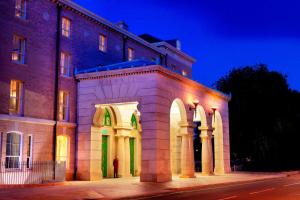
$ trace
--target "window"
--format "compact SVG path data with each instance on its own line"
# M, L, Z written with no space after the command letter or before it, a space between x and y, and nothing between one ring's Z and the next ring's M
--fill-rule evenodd
M21 149L22 139L20 134L16 133L9 133L7 134L6 145L6 155L5 164L5 168L20 168L21 155Z
M28 136L27 145L27 155L26 164L27 168L31 168L32 166L32 135L30 135Z
M107 37L101 34L99 37L99 50L103 52L106 52L107 50Z
M10 87L10 98L9 109L9 113L14 114L21 114L22 110L23 86L22 82L17 80L11 80Z
M130 61L134 59L134 49L130 48L128 48L128 61Z
M185 70L182 70L182 74L183 76L187 76L187 74Z
M60 64L60 69L61 75L66 76L70 76L70 66L71 56L68 54L64 52L61 53Z
M111 117L109 112L108 109L105 109L104 120L103 124L105 125L103 126L111 126Z
M64 17L62 19L62 35L68 38L70 37L71 33L70 26L71 28L71 21L68 19Z
M19 18L26 19L26 0L16 0L15 9L15 16Z
M13 61L20 64L25 64L25 53L26 43L26 39L20 36L14 35L13 38L13 46L12 57L12 61Z
M135 115L133 113L131 119L131 124L134 129L137 129L137 120Z
M69 168L68 153L68 140L66 136L61 135L57 137L57 156L56 160L58 161L62 161L66 162L66 168Z
M69 93L64 91L60 91L59 96L59 120L64 121L68 121L69 119Z

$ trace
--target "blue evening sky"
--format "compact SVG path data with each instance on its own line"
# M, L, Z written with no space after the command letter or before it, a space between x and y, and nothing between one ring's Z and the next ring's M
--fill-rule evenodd
M145 33L149 33L161 39L172 39L177 38L181 40L183 51L189 54L197 60L193 67L193 79L210 86L219 78L224 75L232 68L260 63L267 64L271 70L277 70L287 75L289 83L292 89L300 90L300 0L74 0L75 2L97 14L113 22L124 20L129 26L129 30L137 35Z

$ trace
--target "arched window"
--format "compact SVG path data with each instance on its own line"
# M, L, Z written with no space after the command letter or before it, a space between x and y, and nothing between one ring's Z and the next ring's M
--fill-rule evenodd
M137 129L137 120L135 115L133 113L131 119L131 124L134 129Z
M103 124L105 125L103 126L111 126L111 117L109 112L108 109L105 109L104 120Z
M21 149L22 141L21 134L16 133L12 132L14 133L9 133L7 134L6 145L6 153L5 168L17 168L21 167L19 166L21 159L20 161L21 155Z

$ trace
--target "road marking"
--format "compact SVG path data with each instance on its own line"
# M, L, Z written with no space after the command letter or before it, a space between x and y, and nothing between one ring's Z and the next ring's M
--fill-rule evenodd
M300 182L296 182L298 183L295 183L284 185L284 187L292 186L295 185L299 185L300 183Z
M231 197L227 197L219 199L217 200L225 200L237 198L237 196L229 196Z
M274 190L274 188L269 188L267 189L258 191L249 193L251 195L260 193Z

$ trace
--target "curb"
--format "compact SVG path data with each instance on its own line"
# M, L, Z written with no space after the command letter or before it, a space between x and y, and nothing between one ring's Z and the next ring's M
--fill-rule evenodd
M162 196L169 194L171 194L177 192L182 192L191 190L202 189L211 188L229 185L237 185L245 183L250 183L268 180L277 179L282 178L290 176L289 175L285 173L280 174L282 175L277 175L277 176L251 180L238 181L234 181L225 183L220 183L208 185L199 185L186 187L176 188L166 188L165 191L157 193L147 194L136 195L127 197L115 198L110 198L113 199L119 199L123 200L128 199L139 199L155 197ZM294 174L300 174L298 173L300 172L296 173Z
M0 184L0 189L18 188L35 188L39 187L56 186L61 186L70 185L66 182L47 182L49 183L33 184L6 184L8 185L4 184Z

